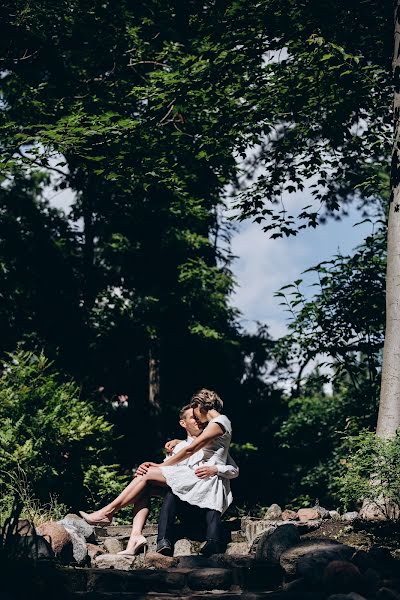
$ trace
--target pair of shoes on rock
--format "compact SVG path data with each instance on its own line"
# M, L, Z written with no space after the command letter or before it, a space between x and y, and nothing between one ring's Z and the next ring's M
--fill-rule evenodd
M165 556L172 556L173 554L173 550L172 545L170 541L166 539L162 539L157 544L156 552Z
M146 538L142 535L137 536L133 544L130 544L130 547L123 551L118 552L117 554L127 556L135 556L142 552L144 553L144 560L146 556L146 552L148 548L148 543Z

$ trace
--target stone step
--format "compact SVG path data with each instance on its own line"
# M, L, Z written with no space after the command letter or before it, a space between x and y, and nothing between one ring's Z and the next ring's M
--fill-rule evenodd
M191 592L211 592L218 590L226 592L251 591L271 591L277 588L281 580L281 571L263 564L255 563L251 566L209 567L205 566L198 568L182 567L163 569L140 569L129 571L122 571L114 569L108 569L90 568L69 570L65 575L70 590L75 593L79 592L114 593L133 593L148 594L152 592L186 595ZM192 559L197 557L187 557Z
M98 540L102 540L113 537L124 539L129 539L131 531L131 526L124 526L95 527L95 535ZM229 539L233 542L241 542L246 541L246 535L240 530L231 530L227 529L226 532ZM157 524L146 525L143 532L146 537L151 536L157 536Z
M71 600L208 600L211 598L218 598L224 600L322 600L327 596L320 592L309 592L297 593L281 591L265 592L219 592L211 594L209 592L187 593L183 594L153 593L152 592L145 594L140 593L124 592L117 593L113 592L76 592L71 595Z
M95 530L96 537L101 547L108 552L114 554L126 549L131 531L130 526L111 526L102 528L96 527ZM249 550L249 546L245 535L239 530L234 531L227 531L227 553L236 554L242 553L247 554ZM174 556L197 554L204 543L204 540L186 538L182 537L176 541L175 546ZM149 548L149 552L155 552L157 543L157 525L147 525L144 530L144 534L147 539Z
M205 541L192 540L185 538L177 539L174 545L174 556L183 556L197 554L199 553L202 546L204 545ZM99 546L111 554L116 554L121 551L126 549L129 538L129 536L111 536L99 540ZM147 535L146 537L148 544L148 552L156 552L157 542L157 535ZM237 545L233 544L234 548Z
M183 538L176 541L174 545L174 557L193 555L199 554L200 551L205 542L201 542L196 540L192 540L185 538ZM116 554L121 551L126 549L129 537L115 536L113 537L109 537L99 540L99 546L107 552L111 554ZM226 545L226 554L243 554L245 555L249 553L249 544L245 541L241 541L237 542L231 542ZM156 552L157 544L157 537L154 535L147 535L148 548L148 552Z
M94 527L96 538L100 540L109 537L125 537L129 538L132 529L131 525L111 525L103 527ZM146 536L151 535L157 535L157 524L149 524L145 526L142 534Z

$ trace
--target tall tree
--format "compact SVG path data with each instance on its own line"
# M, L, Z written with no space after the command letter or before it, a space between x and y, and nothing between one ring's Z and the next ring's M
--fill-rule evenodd
M129 436L136 448L142 446L146 415L159 416L148 429L162 436L175 420L174 411L197 386L212 385L229 397L238 398L245 365L235 311L228 302L234 284L230 268L230 253L222 249L228 232L221 220L224 186L236 177L236 154L246 149L251 108L242 98L243 82L254 87L257 70L262 67L261 25L257 7L248 7L246 2L204 3L192 0L182 7L180 3L149 0L138 6L128 1L75 0L57 4L41 0L33 11L24 0L2 5L2 96L1 117L2 175L12 183L14 170L47 169L63 179L57 185L69 186L76 194L69 218L73 229L78 326L70 369L91 391L100 387L99 400L123 392L129 396L128 418ZM62 363L66 341L59 335L58 342ZM153 449L154 440L146 440ZM131 446L127 455L135 455Z
M399 325L400 305L400 3L396 2L395 6L393 67L394 91L393 113L394 127L394 137L392 153L391 174L391 192L388 221L387 260L386 293L386 327L384 347L381 390L377 429L377 435L384 438L393 438L400 426L400 378L399 374L400 358L400 329Z

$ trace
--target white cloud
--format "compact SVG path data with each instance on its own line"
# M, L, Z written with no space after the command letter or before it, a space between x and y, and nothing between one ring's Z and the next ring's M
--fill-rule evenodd
M256 320L267 324L273 337L279 337L287 331L287 315L279 304L280 299L274 297L274 293L281 287L302 276L301 272L323 260L328 260L339 251L344 254L348 253L364 239L371 231L371 227L368 223L356 227L352 226L362 219L355 209L350 211L349 216L341 221L330 220L327 224L319 226L316 230L310 229L299 233L296 237L271 239L258 224L247 222L239 226L237 233L232 237L232 252L238 257L232 266L238 285L237 291L232 298L232 304L241 310L243 326L250 331L254 329ZM308 282L312 280L308 275Z

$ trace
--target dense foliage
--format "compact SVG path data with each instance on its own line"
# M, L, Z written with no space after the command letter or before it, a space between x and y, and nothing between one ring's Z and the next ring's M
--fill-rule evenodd
M377 234L370 236L349 256L340 255L307 271L313 278L311 286L317 286L314 295L309 299L306 294L305 283L300 279L277 292L290 316L289 334L280 340L275 350L280 355L284 356L291 367L295 383L288 404L289 417L283 421L276 438L286 450L283 460L293 467L289 484L292 496L342 502L344 495L339 478L348 455L349 438L362 430L375 428L379 394L381 358L385 315L384 296L386 254L383 231L379 230ZM331 388L325 391L327 385Z
M399 517L398 510L400 503L400 440L399 435L392 439L386 440L375 436L373 432L364 430L348 439L347 457L342 460L344 466L342 475L337 479L337 483L340 488L340 499L345 506L352 506L360 507L365 500L373 503L377 515L381 517ZM398 509L393 511L394 506Z
M17 476L18 472L22 473L36 498L45 502L49 502L49 494L61 498L67 505L76 507L88 497L94 502L113 495L125 480L118 473L115 465L110 464L113 439L112 425L100 414L93 402L80 398L80 388L72 381L62 381L44 356L21 351L9 356L3 367L3 373L0 379L0 417L2 424L0 435L0 466L2 485L2 503L15 491L20 501L23 496Z
M99 494L106 494L116 480L106 466L89 467L93 441L96 454L109 445L112 454L105 463L117 461L127 474L135 463L154 454L168 435L178 435L177 410L197 387L206 386L219 390L234 424L241 475L237 497L250 503L289 500L301 495L335 497L334 475L343 456L342 432L370 426L375 417L383 328L384 248L382 234L372 236L350 257L337 257L314 268L321 288L312 300L306 298L296 281L285 301L293 317L288 336L276 343L262 327L254 336L243 333L229 299L235 284L231 271L230 226L224 216L227 190L233 191L240 218L252 217L274 236L290 235L307 226L313 227L354 199L366 206L385 196L390 140L390 63L392 39L392 6L388 0L285 1L271 0L175 1L85 0L28 2L19 0L1 6L0 205L0 353L13 352L20 342L39 357L42 349L59 371L79 382L82 392L50 375L32 396L25 369L36 379L33 354L13 383L20 394L20 412L5 431L13 440L26 465L38 470L37 493L57 485L53 473L79 472L74 483L97 482ZM77 420L83 405L79 397L90 398L86 409L98 427L77 440L79 467L61 459L66 450L54 441L56 401ZM36 401L49 413L49 443L60 466L44 467L36 443L30 448L28 427L21 442L15 437L23 411L42 427ZM327 375L305 375L313 361L322 361L332 364L333 395L322 392ZM308 188L311 201L291 214L284 206L288 195ZM68 189L71 206L67 213L55 209L53 199ZM2 411L13 389L6 368ZM272 482L261 491L253 475L256 469ZM105 417L114 423L112 443ZM69 502L68 484L63 492Z

